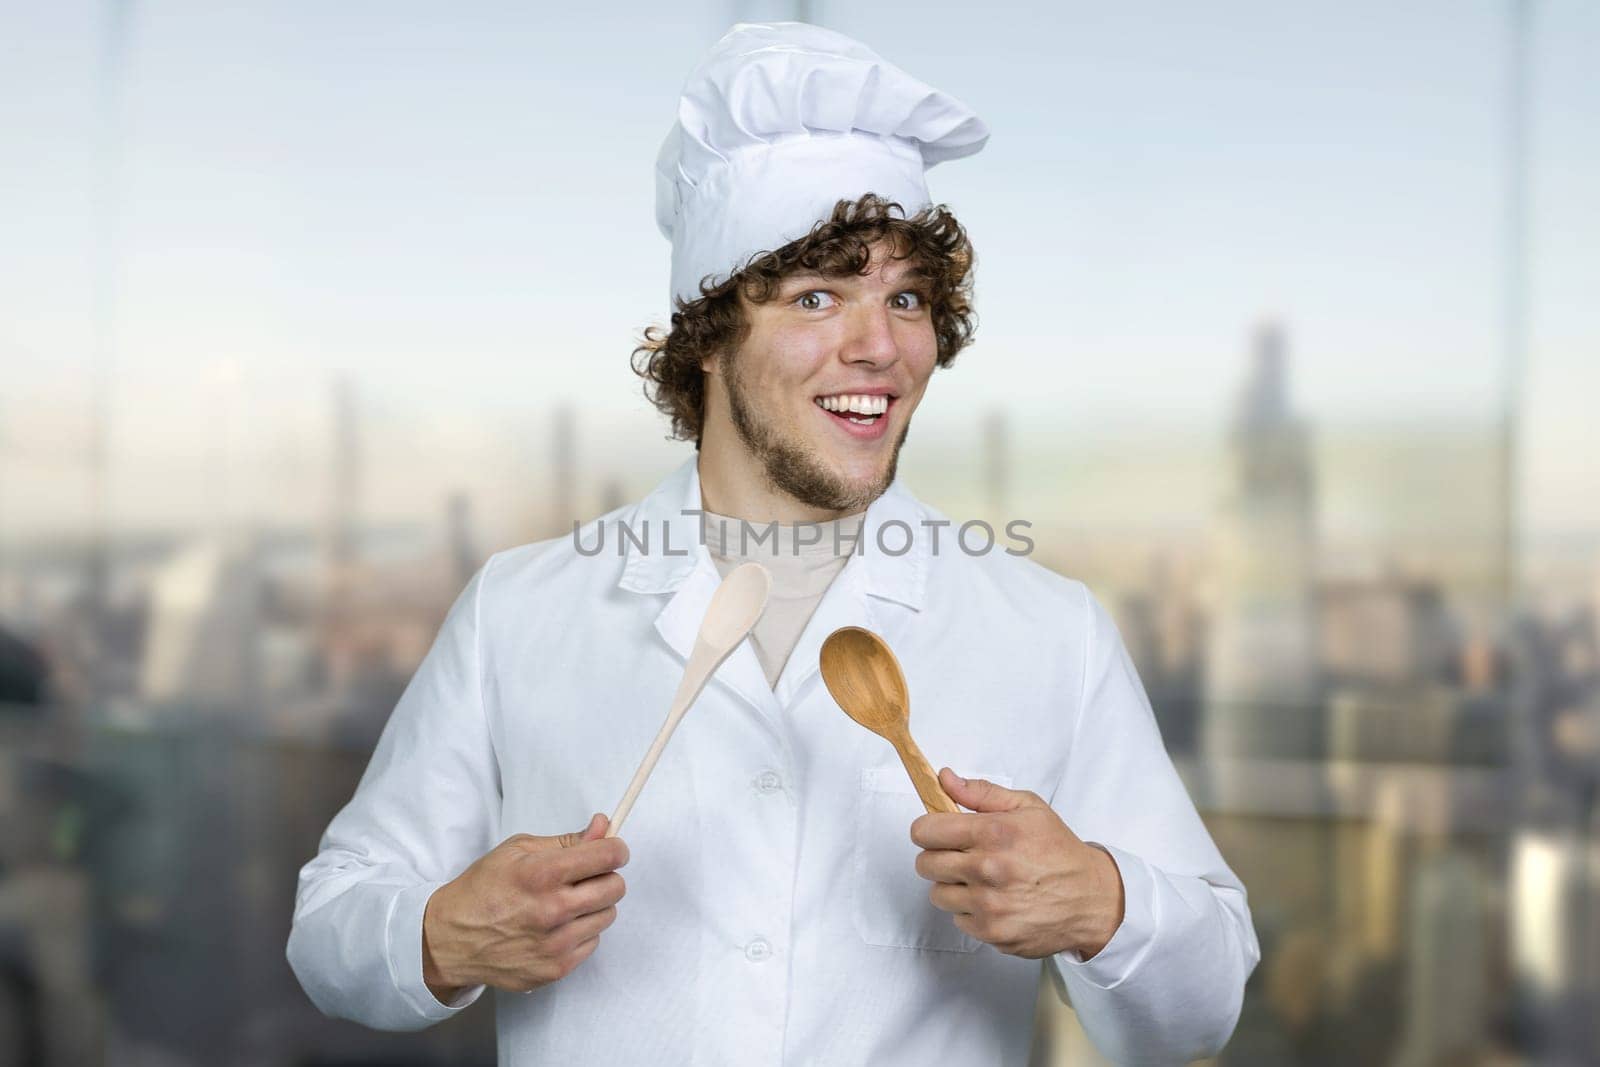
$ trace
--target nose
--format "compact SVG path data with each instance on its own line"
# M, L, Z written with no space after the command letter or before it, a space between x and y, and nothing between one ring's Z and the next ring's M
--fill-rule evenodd
M862 305L852 309L841 349L841 358L847 363L862 364L881 369L893 365L900 357L898 343L889 309L883 306Z

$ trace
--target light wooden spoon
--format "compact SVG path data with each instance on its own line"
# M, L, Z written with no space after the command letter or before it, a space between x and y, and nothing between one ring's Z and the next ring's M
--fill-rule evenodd
M734 569L720 584L712 597L664 724L642 761L609 823L605 837L615 837L674 731L719 666L745 638L763 612L771 584L770 574L759 563L747 562Z
M909 695L904 676L892 651L882 639L869 630L852 626L836 630L824 641L820 653L820 668L825 684L836 702L853 720L892 743L928 812L956 813L961 810L940 786L937 776L911 736L909 728Z

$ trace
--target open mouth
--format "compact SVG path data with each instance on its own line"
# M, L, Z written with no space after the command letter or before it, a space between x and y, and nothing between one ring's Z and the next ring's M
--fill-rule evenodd
M860 427L871 427L885 418L888 410L895 398L887 394L838 394L816 397L814 403L840 421Z

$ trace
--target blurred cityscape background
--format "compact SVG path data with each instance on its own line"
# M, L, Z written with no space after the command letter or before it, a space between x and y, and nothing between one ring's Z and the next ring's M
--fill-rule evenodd
M901 463L906 483L947 515L1032 522L1038 561L1088 583L1115 612L1176 761L1225 856L1247 884L1264 954L1223 1064L1575 1064L1600 1062L1600 466L1591 409L1600 389L1600 78L1600 8L1583 0L1304 4L728 3L656 5L200 4L74 0L0 7L0 1064L492 1064L496 1049L486 1005L421 1034L381 1035L319 1016L283 959L297 870L352 789L391 708L464 581L492 550L548 536L641 495L683 458L627 368L635 335L664 314L668 249L652 226L652 163L684 74L735 19L797 17L838 28L973 105L995 129L985 154L932 172L933 191L967 222L978 250L978 343L933 382ZM1034 1059L1040 1065L1102 1062L1043 982Z

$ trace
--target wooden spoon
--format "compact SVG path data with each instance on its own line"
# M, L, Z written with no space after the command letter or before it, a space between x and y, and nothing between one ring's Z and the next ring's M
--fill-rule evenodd
M770 574L759 563L747 562L734 569L720 584L712 597L664 724L636 772L608 825L605 837L615 837L675 729L719 666L745 638L763 612L771 584Z
M836 630L824 641L820 653L820 670L825 683L837 704L856 722L892 743L928 812L958 813L960 809L939 784L937 776L911 736L909 728L909 696L904 676L892 651L882 639L869 630L852 626Z

